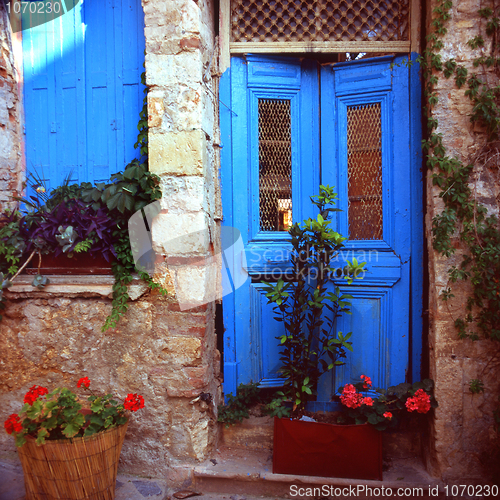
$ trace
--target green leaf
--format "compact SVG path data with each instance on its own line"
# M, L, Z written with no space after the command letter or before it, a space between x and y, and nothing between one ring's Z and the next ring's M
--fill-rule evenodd
M36 444L39 445L44 444L45 442L45 436L46 438L49 434L45 428L43 427L41 427L38 431L36 440Z

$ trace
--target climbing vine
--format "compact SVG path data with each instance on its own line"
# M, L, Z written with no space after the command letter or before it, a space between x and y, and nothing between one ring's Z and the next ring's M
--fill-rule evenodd
M478 10L481 33L467 42L469 48L479 55L472 60L473 69L469 70L452 59L443 61L440 53L443 48L443 38L447 31L446 25L453 5L451 0L440 0L433 13L432 32L427 36L428 46L419 60L424 72L428 136L423 142L423 147L427 154L427 165L431 172L432 183L440 188L439 195L444 204L444 209L432 219L433 247L444 256L451 257L459 249L464 253L448 271L449 282L440 296L445 302L454 297L453 284L460 281L469 281L471 285L463 316L454 319L454 324L460 338L478 339L482 337L500 340L500 231L499 220L494 208L481 202L477 193L480 173L498 176L500 164L500 96L499 73L500 65L498 37L499 25L499 9L493 1L489 7ZM438 131L438 121L430 112L438 102L437 86L441 73L446 79L453 78L458 89L464 89L464 96L470 100L472 107L470 118L475 130L482 132L485 139L477 153L465 162L448 155L443 143L442 134Z

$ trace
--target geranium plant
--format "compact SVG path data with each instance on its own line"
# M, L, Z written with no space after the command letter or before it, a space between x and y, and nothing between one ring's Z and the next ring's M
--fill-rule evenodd
M427 414L431 408L436 408L438 404L433 395L434 382L428 379L413 384L405 383L390 387L386 390L378 388L372 389L371 378L361 374L361 381L355 384L347 384L339 389L339 400L346 409L344 413L338 417L337 422L343 424L360 424L369 423L379 430L384 430L389 427L396 426L402 414L415 412L419 414ZM373 392L377 394L375 398Z
M87 403L82 406L82 401L77 395L67 388L57 388L49 393L47 388L35 385L31 387L24 397L24 405L18 414L14 413L6 420L4 426L7 433L14 435L16 446L20 447L25 443L28 436L35 438L38 445L44 444L46 440L67 439L91 435L119 425L125 424L128 420L127 411L134 412L144 407L144 398L137 394L128 394L123 403L118 402L111 394L100 396L95 394L90 388L90 381L87 377L83 377L77 382L77 387L90 392L87 398Z

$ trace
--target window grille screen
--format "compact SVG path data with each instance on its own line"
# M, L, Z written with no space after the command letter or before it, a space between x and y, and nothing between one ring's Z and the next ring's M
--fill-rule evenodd
M292 166L291 143L291 112L289 100L266 99L259 99L258 104L259 169L259 197L260 231L286 231L291 226L292 218Z
M313 1L291 0L231 0L231 42L351 42L355 41L368 42L395 42L408 41L410 37L410 0L321 0Z
M377 103L347 107L348 190L348 208L349 240L378 240L383 238L382 182L381 105Z

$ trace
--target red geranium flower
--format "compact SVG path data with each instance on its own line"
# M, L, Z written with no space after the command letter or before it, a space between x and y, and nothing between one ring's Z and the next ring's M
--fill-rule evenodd
M385 412L383 415L383 417L390 419L392 419L392 413L390 412Z
M23 401L26 405L27 402L29 405L33 405L33 403L39 398L37 397L45 395L49 392L47 388L40 386L35 385L30 388L30 389L26 394Z
M144 399L141 395L135 394L128 394L127 397L124 402L124 408L133 412L134 412L144 407Z
M372 387L372 382L370 377L363 375L360 376L360 377L363 381L363 388L368 389L371 385Z
M15 414L11 414L9 418L5 421L4 426L8 434L13 434L11 433L15 432L17 433L22 431L23 427L20 419L18 415L14 413Z
M346 384L340 397L341 403L350 408L354 409L360 407L363 403L363 397L361 394L357 393L355 387L351 384Z
M90 384L90 379L89 381L88 377L83 377L82 379L81 377L77 383L77 388L79 388L83 385L84 387L88 389Z
M431 409L430 400L430 396L422 389L416 390L415 396L407 399L405 405L409 412L416 411L420 413L426 413Z

